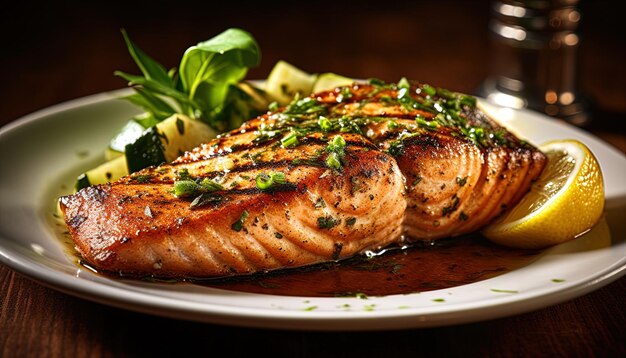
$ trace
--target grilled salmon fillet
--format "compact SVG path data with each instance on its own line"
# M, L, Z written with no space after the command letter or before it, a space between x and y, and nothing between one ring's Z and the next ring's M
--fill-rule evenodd
M478 230L520 200L547 163L545 156L531 145L519 139L485 115L477 106L473 97L418 83L387 84L375 81L371 83L358 83L311 95L269 112L184 154L172 163L147 168L109 184L88 187L59 200L64 219L79 252L88 263L99 270L127 275L186 278L205 278L249 274L343 259L365 252L379 250L392 244L415 240L429 240L465 234Z

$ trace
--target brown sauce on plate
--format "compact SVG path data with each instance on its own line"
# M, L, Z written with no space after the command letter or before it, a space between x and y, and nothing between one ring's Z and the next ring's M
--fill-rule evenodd
M304 268L286 270L235 278L202 280L195 283L211 287L236 291L275 295L320 297L365 296L380 296L398 294L406 294L448 288L467 284L487 279L514 270L527 264L536 259L541 251L514 249L499 246L478 235L470 235L462 237L438 240L430 243L417 243L410 247L389 249L384 253L368 257L364 255L337 262L316 265Z

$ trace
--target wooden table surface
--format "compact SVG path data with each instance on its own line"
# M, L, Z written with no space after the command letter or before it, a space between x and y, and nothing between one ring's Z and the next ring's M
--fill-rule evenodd
M112 75L114 69L137 72L125 49L119 30L123 26L144 50L169 67L176 66L185 48L231 27L242 27L256 36L263 54L262 65L250 71L248 78L264 78L277 60L284 59L312 72L331 71L358 78L376 77L394 82L403 76L472 94L489 71L489 48L487 28L489 1L466 1L361 2L357 6L344 3L308 3L276 2L271 5L239 2L235 6L156 1L144 5L97 1L86 4L67 2L35 6L22 1L3 6L4 20L0 25L1 67L0 126L47 106L82 96L123 87L125 83ZM304 357L445 356L586 356L609 357L626 356L626 277L586 295L530 313L476 323L436 328L367 332L323 332L256 329L198 323L141 314L83 300L43 286L0 263L0 357L137 356L214 355L221 351L235 355L267 353L271 356ZM616 33L621 17L608 0L581 3L581 41L578 66L580 89L593 103L593 122L586 129L626 153L626 40Z

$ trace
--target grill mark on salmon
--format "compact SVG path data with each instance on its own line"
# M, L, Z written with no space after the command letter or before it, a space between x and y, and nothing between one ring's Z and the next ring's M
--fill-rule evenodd
M232 155L243 152L245 153L254 152L259 152L264 148L276 145L276 141L268 141L270 140L258 143L236 144L229 146L228 141L223 141L221 145L215 145L211 147L206 145L202 145L186 156L179 158L170 165L177 166L182 166L185 164L201 160L205 160ZM373 143L360 140L345 140L351 146L375 149L376 147ZM326 145L326 142L314 136L310 136L301 139L302 144L319 145ZM224 150L224 148L228 148L228 150Z
M109 184L90 187L59 200L65 221L79 252L88 263L99 270L134 276L201 278L241 275L344 259L370 250L375 251L406 240L430 240L469 233L478 230L520 200L543 169L546 159L537 149L517 138L489 118L467 98L441 89L435 94L424 85L414 83L408 88L357 84L315 94L274 112L269 112L186 153L170 164L148 168ZM173 195L173 185L183 169L197 181L205 178L218 181L222 188L206 195L211 199L199 207L190 205L194 197L184 198ZM258 174L280 172L285 175L285 183L266 189L259 188L254 180ZM292 132L297 134L297 144L286 148L280 143L283 137ZM333 138L342 137L346 148L332 149ZM340 167L327 163L333 154ZM299 106L306 107L308 112L298 112Z

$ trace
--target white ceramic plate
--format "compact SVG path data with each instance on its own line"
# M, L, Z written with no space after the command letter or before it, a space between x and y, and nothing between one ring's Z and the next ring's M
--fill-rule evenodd
M538 309L580 296L611 282L626 273L626 214L626 157L598 139L576 128L533 112L486 107L505 124L536 145L552 139L576 138L585 142L600 160L605 177L607 202L607 219L589 234L566 244L551 248L537 260L522 268L494 278L463 286L415 294L370 297L366 299L293 297L242 293L188 284L174 285L111 279L90 272L75 265L66 247L57 238L52 214L56 197L71 190L70 185L77 174L103 160L102 152L109 140L133 114L139 113L137 108L118 99L126 90L92 96L64 103L27 116L0 129L0 262L48 286L79 297L119 307L157 315L222 324L257 327L322 330L363 330L425 327L466 323L506 316Z

